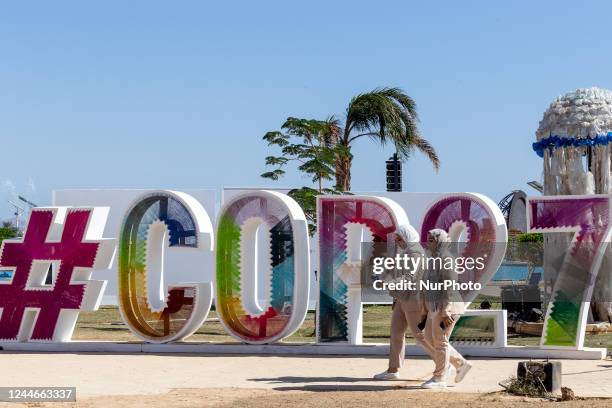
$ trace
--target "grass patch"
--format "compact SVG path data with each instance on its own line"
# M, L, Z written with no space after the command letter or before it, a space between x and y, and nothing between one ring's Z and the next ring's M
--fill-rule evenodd
M113 306L103 306L96 312L81 312L73 336L73 340L113 341L117 342L138 340L129 330L123 321L117 307ZM391 309L390 305L364 305L363 328L364 343L387 343L389 340ZM207 321L187 341L200 342L238 342L227 334L219 321L215 310L210 311ZM302 326L291 336L285 341L289 342L315 342L315 314L312 310L307 316ZM605 347L612 350L612 333L587 333L585 339L585 347ZM508 341L509 345L537 346L540 342L540 337L508 333ZM408 343L414 343L409 330L406 337Z

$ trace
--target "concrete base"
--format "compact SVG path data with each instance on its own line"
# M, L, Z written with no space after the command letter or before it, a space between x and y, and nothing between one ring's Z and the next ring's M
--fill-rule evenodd
M218 354L314 355L386 356L389 351L389 344L372 344L352 345L344 344L284 343L264 345L235 344L227 343L206 343L184 342L165 344L156 344L132 342L126 343L75 341L63 343L6 343L0 344L0 350L13 352L58 352L73 353L77 352L110 353L173 353ZM496 348L492 347L457 345L458 351L467 357L514 358L553 359L598 360L606 358L607 350L603 348L586 348L582 350L560 349L548 349L536 347L511 346ZM415 345L406 345L406 355L420 356L425 354L421 348Z

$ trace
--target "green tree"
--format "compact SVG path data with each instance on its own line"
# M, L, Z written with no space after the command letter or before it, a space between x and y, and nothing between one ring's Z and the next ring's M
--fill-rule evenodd
M401 89L385 87L358 95L351 100L347 109L344 126L333 116L323 121L289 117L279 131L267 132L263 139L271 146L278 146L281 150L281 156L266 156L266 165L275 167L270 171L263 173L262 177L277 180L284 175L286 166L291 162L298 162L298 170L310 176L313 183L317 183L318 189L307 187L292 190L288 193L302 206L313 228L316 215L316 195L350 192L352 159L351 146L358 139L367 137L383 145L391 142L402 160L407 159L415 149L427 155L437 172L440 164L436 151L427 140L421 137L417 126L418 118L415 102ZM332 180L335 176L335 188L324 188L324 182Z
M20 230L15 227L10 221L4 221L0 227L0 244L3 240L17 237L21 234Z
M289 117L279 131L268 132L263 138L269 145L281 148L282 156L269 156L265 159L266 165L276 167L271 171L263 173L262 177L277 180L285 174L284 167L291 162L298 162L298 170L310 176L313 183L317 183L319 193L324 192L323 181L332 180L335 173L336 158L345 156L345 150L342 146L335 143L341 130L337 120L331 117L324 121L308 119L301 119Z
M315 232L316 218L316 196L323 194L332 194L337 193L334 189L324 187L324 182L333 180L335 175L336 159L347 154L346 150L343 146L336 143L341 130L337 120L331 117L323 121L308 119L301 119L289 117L279 131L268 132L263 138L270 146L275 146L281 149L281 156L268 156L265 160L266 165L274 167L271 171L263 173L260 177L277 180L285 174L285 169L288 164L294 162L298 164L298 170L311 178L312 182L316 184L316 189L307 186L289 191L288 195L295 199L302 208L309 222L309 229L311 234Z
M343 147L344 154L336 157L336 189L342 191L349 191L351 186L351 169L352 163L351 146L358 139L367 137L383 145L393 143L401 159L406 160L415 149L422 152L428 157L436 171L439 169L440 162L435 150L428 141L421 137L418 127L418 116L415 102L402 89L385 87L355 96L350 102L346 111L346 120L343 128L339 134L336 144Z
M518 262L526 262L529 270L529 274L533 273L535 268L543 265L544 242L543 233L519 233L521 234L511 235L508 238L507 249L505 257L506 260Z

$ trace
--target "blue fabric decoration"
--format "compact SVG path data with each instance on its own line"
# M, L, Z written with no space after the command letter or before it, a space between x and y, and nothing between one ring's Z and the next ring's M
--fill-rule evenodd
M586 138L579 138L575 137L569 138L552 135L548 137L532 144L533 149L540 157L544 157L544 149L551 149L563 147L571 147L605 145L612 143L612 132L610 132L606 135L598 135L593 138L588 137Z

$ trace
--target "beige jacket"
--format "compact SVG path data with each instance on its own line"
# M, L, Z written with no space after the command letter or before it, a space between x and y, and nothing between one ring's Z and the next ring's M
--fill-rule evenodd
M399 290L389 291L389 295L397 301L402 301L404 310L409 311L424 311L424 305L418 290L418 284L423 276L423 272L422 268L418 268L413 275L412 271L398 270L393 270L387 271L382 274L381 279L386 282L398 282L402 280L415 282L416 288L415 290ZM419 242L409 242L406 249L402 249L398 248L397 253L402 256L405 254L409 256L419 257L423 255L424 251Z
M428 311L437 312L444 312L451 315L461 315L465 313L465 305L461 293L452 289L447 290L430 290L421 292L425 306ZM427 252L429 257L434 258L440 258L444 259L453 256L448 247L450 243L450 239L446 231L439 229L434 229L429 232L428 240L434 239L433 250L430 247ZM458 281L458 276L454 269L450 269L435 267L434 268L423 271L423 280L432 283L442 283L447 280Z

